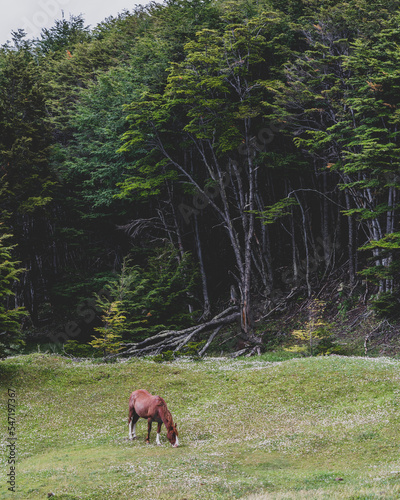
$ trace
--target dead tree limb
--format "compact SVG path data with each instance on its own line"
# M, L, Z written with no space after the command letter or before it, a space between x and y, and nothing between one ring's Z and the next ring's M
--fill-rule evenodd
M214 332L214 337L211 335L206 346L201 350L204 352L211 342L222 326L233 322L239 318L240 314L236 307L229 307L209 321L199 325L195 325L179 331L169 330L165 330L138 343L126 344L129 348L112 356L136 356L157 354L165 350L179 350L183 347L193 338L199 333L216 328Z
M214 339L221 329L222 327L222 325L220 325L220 326L216 328L212 334L210 336L206 343L199 352L199 357L203 356L206 351Z

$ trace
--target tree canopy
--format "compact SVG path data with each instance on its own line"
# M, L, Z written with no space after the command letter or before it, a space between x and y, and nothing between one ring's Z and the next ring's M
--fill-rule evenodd
M5 232L13 234L13 246L3 246L1 265L9 271L0 286L29 312L31 331L57 330L65 341L67 324L74 323L75 340L88 342L96 331L104 334L114 318L122 318L117 330L124 342L139 342L163 328L187 328L234 303L240 313L241 331L250 339L259 321L275 308L277 299L296 290L304 297L312 297L332 275L351 286L364 283L396 302L400 298L398 257L400 249L399 206L400 173L399 160L400 2L288 1L170 0L125 11L90 29L80 15L62 19L30 41L21 29L13 34L13 43L0 48L0 222ZM131 280L126 298L109 299L109 309L93 305L93 296L114 284L128 271ZM12 304L4 300L0 315L9 314L13 321Z

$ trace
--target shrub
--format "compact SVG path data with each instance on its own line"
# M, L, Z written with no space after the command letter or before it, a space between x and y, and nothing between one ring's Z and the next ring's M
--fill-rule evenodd
M66 354L71 355L75 357L79 357L84 358L93 357L95 354L95 350L89 345L85 344L81 344L75 340L68 340L64 345L63 349Z
M292 331L292 336L298 343L286 348L289 351L302 353L308 355L327 354L329 350L334 347L332 325L326 322L323 317L326 303L318 299L312 299L308 306L308 311L309 319L305 324L304 328L295 330Z
M371 302L371 308L379 318L391 318L395 317L399 315L399 305L400 305L398 297L394 294L389 292L382 292L374 298Z

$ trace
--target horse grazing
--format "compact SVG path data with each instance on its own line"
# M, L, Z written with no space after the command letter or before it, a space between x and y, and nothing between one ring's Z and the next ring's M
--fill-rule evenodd
M145 390L136 390L131 395L129 401L129 417L128 421L129 427L129 439L136 439L136 424L140 417L148 420L148 431L146 441L148 444L150 441L150 434L153 421L158 423L156 442L157 445L161 445L160 440L160 431L163 422L167 429L167 437L173 447L177 447L179 445L177 428L168 409L164 399L159 396L154 396Z

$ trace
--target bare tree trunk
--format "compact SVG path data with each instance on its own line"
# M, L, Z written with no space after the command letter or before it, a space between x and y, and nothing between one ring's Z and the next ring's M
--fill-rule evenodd
M203 300L203 313L201 319L208 319L210 315L211 310L208 292L206 272L205 271L202 253L201 243L198 225L197 215L194 215L194 222L195 236L196 246L198 258L201 277L202 282Z
M296 244L295 229L294 216L293 207L291 207L291 234L292 256L293 278L294 283L296 283L298 279L298 272L297 257Z
M274 274L272 264L272 260L269 236L268 231L267 225L261 222L260 226L261 234L261 243L258 239L255 230L254 236L256 240L259 249L260 261L260 265L261 267L260 272L263 283L265 289L269 289L273 286ZM262 212L265 205L262 201L260 193L256 193L256 197L257 211Z
M354 235L354 219L352 215L348 215L348 248L349 272L350 284L353 284L355 280L355 257L354 259L355 254ZM347 189L345 191L346 209L349 210L351 209L351 202L349 193Z
M305 264L306 267L305 272L306 283L308 292L308 297L311 297L312 291L310 280L310 255L308 241L307 233L306 216L304 209L296 193L295 194L296 198L301 211L302 217L302 223L303 237L306 255L306 259Z
M322 201L323 205L322 216L322 233L324 252L325 270L327 269L330 263L330 259L332 251L332 243L330 239L329 222L329 208L328 199L324 195ZM327 182L327 174L325 171L323 174L323 194L327 193L328 189Z

